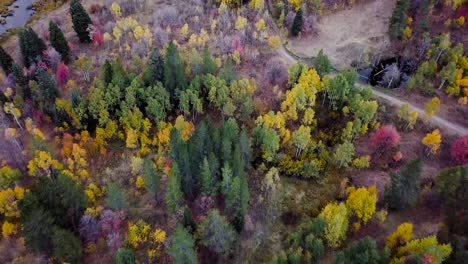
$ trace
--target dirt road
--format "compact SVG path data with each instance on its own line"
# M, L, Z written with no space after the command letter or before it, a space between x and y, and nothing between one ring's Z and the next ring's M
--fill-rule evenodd
M468 134L468 130L466 127L448 121L438 116L433 116L430 120L431 123L439 127L443 128L449 133L457 135L464 135ZM400 100L400 99L377 90L378 89L372 88L374 96L387 101L392 104L398 107L408 102ZM294 57L288 52L284 46L281 46L278 51L278 53L282 60L288 65L290 65L297 62L299 60ZM410 104L409 107L410 110L416 110L421 118L424 116L424 109L422 109ZM364 86L362 85L358 84L358 86Z

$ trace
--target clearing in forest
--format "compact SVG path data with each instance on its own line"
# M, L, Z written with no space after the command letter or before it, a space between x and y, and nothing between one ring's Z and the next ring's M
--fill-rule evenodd
M355 4L349 9L327 14L322 17L316 25L317 33L306 37L288 40L292 49L298 56L305 57L315 56L322 48L334 64L336 68L341 69L349 67L353 60L359 59L359 57L368 52L374 53L382 50L389 45L388 26L388 21L396 1L394 0L370 0L372 1Z

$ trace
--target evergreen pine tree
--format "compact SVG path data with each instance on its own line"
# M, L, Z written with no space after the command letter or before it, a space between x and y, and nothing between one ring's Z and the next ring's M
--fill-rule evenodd
M28 67L34 62L35 62L37 58L42 56L45 49L46 51L46 46L43 40L29 27L19 33L19 43L24 65Z
M187 83L186 77L185 75L183 63L176 45L171 41L167 49L166 56L164 60L164 81L165 87L171 95L171 100L175 102L177 90L185 90Z
M80 263L83 253L81 242L73 233L67 230L59 228L54 228L52 236L53 248L53 256L63 262L67 263L76 264Z
M55 79L49 75L46 71L41 68L36 72L36 76L38 84L38 88L39 88L37 92L33 98L34 100L39 106L42 111L54 119L56 116L56 111L55 104L50 102L55 102L55 100L60 94Z
M201 241L200 243L216 253L225 256L229 255L232 251L237 240L237 235L235 231L232 227L227 221L225 217L220 214L218 209L213 209L215 210L210 211L208 215L202 223L198 227L198 234Z
M118 264L135 264L135 258L134 253L132 249L124 248L119 248L116 253L115 256L115 263Z
M55 50L61 54L62 58L65 63L69 63L70 59L71 52L66 39L62 31L56 23L50 20L49 25L49 39L51 44L55 49Z
M91 42L91 39L88 30L89 25L93 23L92 22L91 19L79 0L72 0L71 4L70 5L70 13L72 20L73 24L73 28L77 34L81 43L87 43Z
M297 12L293 22L292 28L291 30L292 36L298 36L301 31L302 31L303 25L303 16L302 9L299 9Z
M200 175L201 173L201 191L202 195L207 196L216 196L217 192L217 184L214 177L213 178L212 172L209 165L208 159L205 157L202 163L201 168Z
M411 1L409 0L398 0L396 3L395 7L389 21L389 33L391 37L399 39L402 37L404 28L405 28L407 22L408 14L411 5Z
M209 49L207 48L205 48L203 53L203 57L202 74L216 74L216 71L217 67L213 59L213 57Z
M240 231L243 229L244 222L244 218L247 211L249 196L248 185L245 177L238 176L233 179L232 183L229 188L226 197L226 207L233 221L233 223L237 230Z
M146 65L146 67L144 71L143 72L143 80L149 85L153 85L157 83L158 82L164 83L164 58L157 48L155 48L152 53Z
M106 189L107 196L106 198L106 202L107 206L113 210L117 211L125 208L128 206L127 201L127 199L125 193L114 183L111 182L107 184Z
M225 63L223 67L220 71L220 75L219 73L220 78L224 79L228 85L237 78L233 63L231 58L228 58Z
M14 63L13 62L12 69L12 74L15 82L22 90L24 99L29 99L31 96L31 91L29 87L28 86L28 79L25 75L23 70L18 64Z
M8 75L12 72L12 67L14 63L14 62L10 55L0 46L0 65L7 76Z
M174 213L179 209L182 203L183 194L181 190L180 178L180 174L177 163L173 162L170 172L169 179L168 178L167 188L165 196L165 201L166 207L169 213L173 214Z
M318 54L316 58L314 60L314 67L319 75L322 77L330 73L332 69L332 65L328 57L323 51L323 49L321 49Z
M170 238L169 245L167 252L172 257L174 264L197 264L198 262L197 254L194 248L195 241L190 233L182 227L178 226L172 233Z
M104 82L107 86L108 85L112 82L113 76L113 71L111 63L106 59L105 63L102 65L101 70L101 78Z
M159 176L158 172L157 172L152 160L148 157L147 156L144 160L143 167L143 177L147 191L155 196L158 192L159 188Z
M410 162L399 172L392 175L390 184L385 190L385 199L388 204L389 208L400 210L405 208L415 203L419 195L420 189L419 183L421 174L421 167L422 165L421 160L417 159Z
M191 233L195 231L196 227L196 225L193 219L193 217L190 209L186 206L184 209L183 217L182 221L182 225Z

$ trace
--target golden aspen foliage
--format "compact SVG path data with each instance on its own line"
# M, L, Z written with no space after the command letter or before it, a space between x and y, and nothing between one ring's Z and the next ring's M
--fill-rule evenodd
M139 221L135 223L129 222L128 225L128 229L127 240L130 246L131 246L136 249L137 248L141 245L147 242L148 242L150 236L151 228L147 223L142 220L139 220Z
M113 4L112 2L111 9L110 7L111 12L114 16L118 18L122 16L121 8L119 4L115 2Z
M23 199L25 191L22 187L16 186L14 189L10 188L3 190L0 191L0 215L4 215L4 217L9 218L19 218L20 214L20 213L18 209L17 202Z
M135 182L137 188L142 189L140 188L144 188L145 184L145 181L144 180L141 176L137 176L137 178Z
M409 112L408 117L408 121L407 128L411 130L415 128L414 127L417 121L419 113L418 115L418 112L416 110L412 110L414 111Z
M375 186L372 186L368 188L363 187L356 189L353 187L348 188L349 195L346 201L346 204L351 213L353 213L361 220L366 223L371 219L376 210L377 196L377 190Z
M2 233L3 237L8 237L17 233L17 225L9 222L7 221L5 221L2 226Z
M352 162L353 167L360 169L369 168L370 164L370 157L369 155L365 155L358 158L355 158Z
M266 27L266 26L265 22L263 18L260 19L260 20L256 22L255 26L257 31L263 31Z
M456 22L459 26L463 26L465 23L465 17L463 16L461 16L455 20Z
M189 29L189 25L186 23L185 23L180 30L180 34L182 39L185 39L187 37Z
M239 15L236 20L235 25L235 29L238 30L243 30L246 26L248 22L246 18L245 18L240 15Z
M89 178L89 174L87 170L88 165L86 160L87 154L86 150L78 145L80 144L73 143L72 147L72 151L70 155L66 159L67 168L62 171L76 181L80 180L85 181Z
M271 48L276 49L278 49L281 45L281 38L277 35L273 35L275 36L270 36L268 39L268 44Z
M441 144L442 138L442 137L439 130L437 129L432 132L427 134L422 140L422 142L427 148L427 153L437 154L438 151Z
M319 216L321 218L326 222L325 232L324 236L330 246L334 248L338 247L341 243L346 237L346 233L348 229L348 211L346 205L343 203L339 203L333 202L326 205L322 210Z
M36 151L36 152L33 159L29 161L28 165L27 166L29 175L32 176L36 176L39 172L42 176L46 176L50 177L52 170L57 169L63 169L63 165L57 160L52 158L50 154L50 153L43 151Z
M405 245L397 249L397 256L394 258L398 258L409 255L417 255L422 256L428 254L432 257L435 263L440 264L449 257L452 251L450 244L439 244L437 240L436 236L431 236L419 239L415 239L410 241Z
M144 29L140 26L138 24L138 27L137 25L133 31L133 35L135 39L140 43L143 38L145 33Z
M264 0L252 0L250 4L252 8L258 10L262 10L264 7Z
M94 183L90 183L86 188L84 191L85 195L87 196L88 202L89 204L94 205L99 198L102 198L105 192L104 188L100 188L96 185Z
M288 4L289 2L293 7L295 10L296 11L297 11L301 8L302 0L288 0Z
M182 139L185 141L189 140L193 133L195 129L195 128L193 123L189 121L185 121L183 115L179 115L176 119L174 125L174 127L178 130L181 135Z
M440 99L437 97L433 97L428 103L425 108L425 113L429 118L432 117L437 114L438 111L440 106Z
M390 249L395 249L395 248L405 244L408 242L412 239L413 231L413 225L410 223L404 223L400 225L399 225L396 231L388 236L386 239L386 246Z
M406 26L403 31L403 37L405 40L409 40L410 39L412 35L412 31L411 27L407 26Z

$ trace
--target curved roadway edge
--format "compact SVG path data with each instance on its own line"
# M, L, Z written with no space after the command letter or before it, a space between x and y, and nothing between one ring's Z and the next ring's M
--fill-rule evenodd
M468 134L468 129L462 126L448 121L438 116L434 116L428 121L431 123L439 127L444 128L448 132L458 135L464 135ZM373 94L374 96L387 101L393 105L398 106L398 107L406 103L409 104L409 109L417 111L420 117L424 116L424 109L421 109L412 105L407 102L401 100L393 96L389 95L374 88L372 88ZM292 56L289 51L285 48L283 43L278 50L279 55L286 64L290 65L296 63L296 62L305 59L296 59L297 55ZM362 86L363 85L355 84L358 86Z

